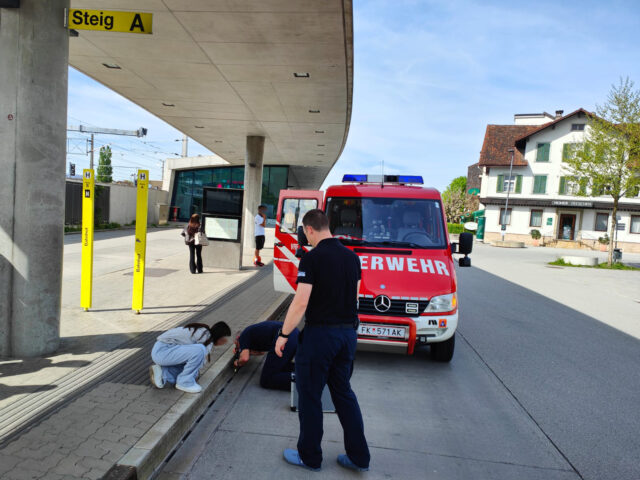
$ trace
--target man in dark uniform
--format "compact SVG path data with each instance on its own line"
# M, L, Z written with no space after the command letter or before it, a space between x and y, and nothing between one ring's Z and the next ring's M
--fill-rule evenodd
M343 429L346 454L339 455L337 460L341 466L359 471L368 471L370 456L364 432L363 420L357 399L350 385L357 340L357 297L360 284L361 272L359 258L330 234L327 216L320 210L311 210L303 217L303 227L308 240L314 248L303 256L299 264L296 293L288 311L275 347L276 354L282 355L288 341L288 337L305 314L305 329L300 333L295 362L296 386L298 390L300 431L296 450L286 449L284 455L286 462L312 470L319 470L322 462L321 440L323 433L323 419L321 397L324 386L328 385L334 405Z
M250 326L243 330L236 340L236 351L239 356L235 363L235 367L241 367L247 363L251 355L261 355L267 352L260 379L260 384L262 388L290 391L291 385L291 373L295 370L293 361L297 347L298 329L293 329L282 356L275 355L274 346L282 323L274 321L265 321Z

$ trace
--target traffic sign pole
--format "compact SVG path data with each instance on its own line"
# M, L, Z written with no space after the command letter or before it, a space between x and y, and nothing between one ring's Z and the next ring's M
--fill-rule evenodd
M134 270L132 304L132 309L139 314L143 307L145 267L147 225L148 203L148 186L149 170L139 170L137 181L137 197L136 216Z
M93 254L94 232L94 213L95 201L94 197L95 189L95 178L93 169L83 169L83 180L82 221L81 290L81 306L86 312L92 305Z

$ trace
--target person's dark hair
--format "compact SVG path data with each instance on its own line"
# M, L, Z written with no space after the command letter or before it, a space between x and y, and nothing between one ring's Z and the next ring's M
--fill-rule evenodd
M221 338L231 336L231 330L229 326L225 322L221 321L214 324L210 329L214 344Z
M228 325L224 322L218 322L211 327L205 324L201 323L192 323L185 325L185 329L186 328L192 331L192 334L201 329L205 329L208 333L208 338L202 344L206 346L212 343L217 342L220 338L231 335L231 331ZM204 331L198 340L201 340L207 333Z
M193 236L199 230L200 226L200 216L197 214L193 214L190 218L187 229L189 235Z
M304 216L302 220L303 225L306 227L311 226L315 231L320 231L329 229L329 222L328 218L322 210L318 209L314 209L307 212Z

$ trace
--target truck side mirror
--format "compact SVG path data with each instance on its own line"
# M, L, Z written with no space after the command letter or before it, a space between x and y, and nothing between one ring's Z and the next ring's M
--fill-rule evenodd
M473 240L473 234L466 232L462 232L464 233L460 233L458 245L457 252L458 253L466 255L470 254L472 252Z
M465 257L459 258L459 266L462 267L471 267L471 259L467 256L465 254Z
M299 226L297 230L298 244L299 245L297 250L296 251L295 255L297 258L301 258L305 253L305 249L304 251L303 246L308 246L309 244L305 234L302 226Z
M308 246L309 244L306 235L302 226L298 226L297 232L298 244L301 246Z

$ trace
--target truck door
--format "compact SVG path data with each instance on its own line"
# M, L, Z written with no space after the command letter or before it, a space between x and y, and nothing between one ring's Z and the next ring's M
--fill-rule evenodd
M295 293L299 261L295 254L298 248L297 229L302 223L302 219L309 210L322 208L323 192L311 190L281 190L278 204L275 234L274 257L274 290L290 293Z

